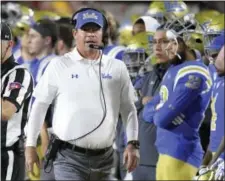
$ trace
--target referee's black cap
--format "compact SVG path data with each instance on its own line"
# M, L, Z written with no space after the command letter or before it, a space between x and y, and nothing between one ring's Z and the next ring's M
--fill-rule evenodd
M12 40L12 32L10 27L8 27L10 26L5 23L3 21L1 24L1 40L7 40L8 41Z

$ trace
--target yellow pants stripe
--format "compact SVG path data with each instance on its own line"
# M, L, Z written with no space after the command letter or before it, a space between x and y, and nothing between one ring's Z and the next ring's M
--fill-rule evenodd
M159 158L157 163L156 174L156 180L192 180L195 175L196 175L198 168L191 165L187 163L172 157L167 155L161 154L160 153Z

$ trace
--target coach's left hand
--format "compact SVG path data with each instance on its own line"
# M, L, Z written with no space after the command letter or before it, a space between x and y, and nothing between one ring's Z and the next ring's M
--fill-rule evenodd
M134 170L137 166L137 165L139 162L140 155L139 154L139 150L132 145L130 144L128 144L124 152L123 158L123 162L128 172L130 172L134 171Z

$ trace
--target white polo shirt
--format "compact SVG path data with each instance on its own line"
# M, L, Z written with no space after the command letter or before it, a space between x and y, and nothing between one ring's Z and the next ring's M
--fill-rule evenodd
M107 112L106 117L103 123L99 128L89 135L79 140L73 141L77 138L91 131L99 125L102 120L104 112L104 105L100 87L99 68L100 59L98 60L85 60L78 52L76 48L73 51L68 53L61 57L56 58L51 61L44 74L41 78L34 91L34 97L40 102L50 104L54 100L55 103L54 108L53 121L52 125L53 131L61 140L67 141L80 147L96 149L97 148L104 148L112 145L115 137L117 123L119 112L121 113L124 122L126 126L126 131L128 140L137 140L138 132L138 125L137 114L134 102L136 101L135 92L129 77L127 69L124 63L118 60L109 57L105 55L102 56L102 65L101 69L103 89L105 97ZM31 143L32 142L36 143L36 140L27 140ZM28 135L31 139L33 137Z

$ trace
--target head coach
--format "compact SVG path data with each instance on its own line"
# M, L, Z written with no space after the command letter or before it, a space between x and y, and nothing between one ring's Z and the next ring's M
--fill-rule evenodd
M89 179L98 180L106 180L111 178L111 169L113 166L113 150L112 145L115 138L116 127L119 113L121 113L126 130L128 140L124 155L124 162L129 172L135 170L138 160L138 147L139 145L137 140L138 128L137 114L134 102L136 101L135 92L129 77L128 72L124 63L108 56L102 54L102 50L103 46L102 41L104 34L107 30L107 20L101 12L92 8L82 8L73 15L72 20L74 28L73 35L77 46L70 52L51 61L44 74L37 85L33 95L35 99L28 123L28 130L26 148L26 165L28 170L32 172L34 163L38 163L37 155L35 150L37 138L44 120L46 112L50 104L54 101L54 108L52 128L55 135L51 142L47 152L46 159L53 161L55 176L55 180L85 180Z

